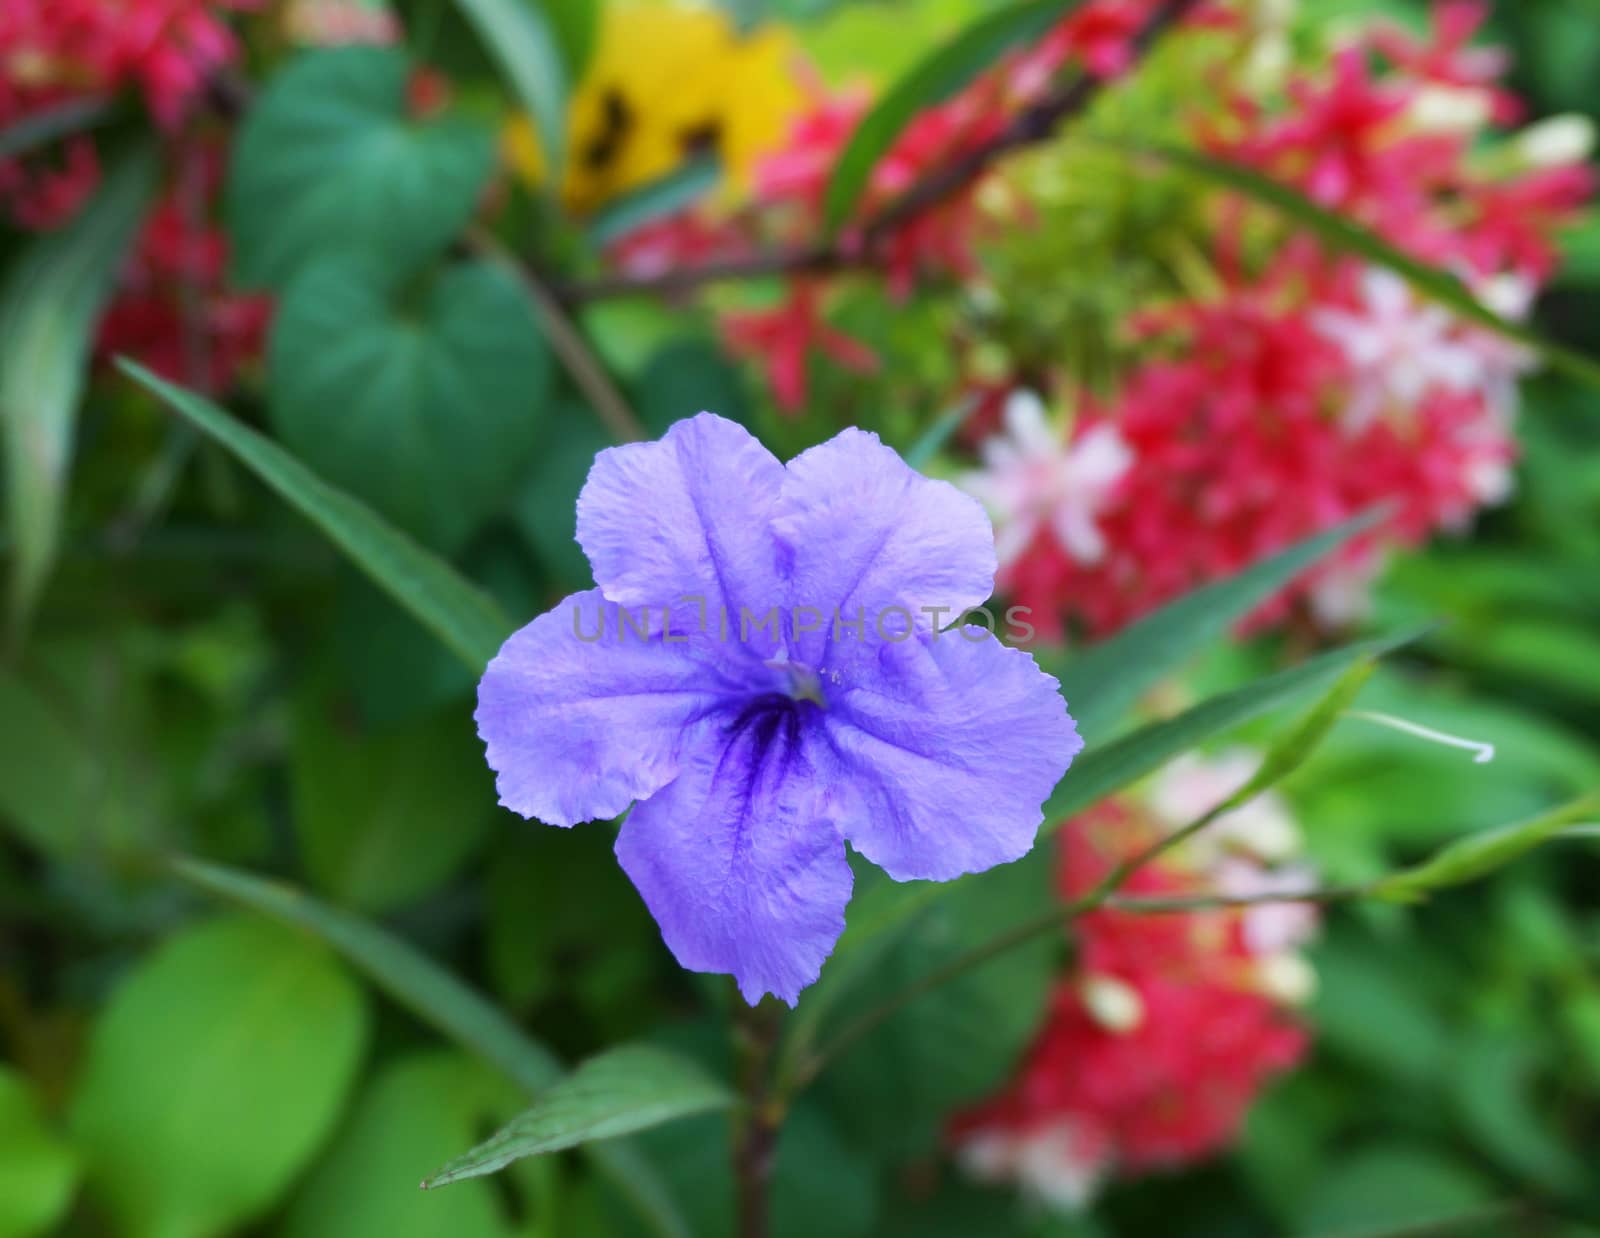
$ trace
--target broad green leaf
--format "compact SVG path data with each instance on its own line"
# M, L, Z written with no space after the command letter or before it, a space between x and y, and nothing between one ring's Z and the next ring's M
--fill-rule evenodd
M573 399L559 401L551 413L557 429L547 447L536 453L512 507L512 519L518 533L532 551L545 576L561 595L592 586L591 570L586 556L576 540L576 503L598 452L612 445L611 439L587 407Z
M1174 757L1284 703L1332 683L1356 663L1383 654L1415 638L1415 631L1356 643L1311 658L1305 662L1235 690L1213 696L1173 718L1154 723L1104 745L1087 749L1073 764L1045 806L1044 833L1052 832L1065 820L1156 769Z
M551 1052L529 1038L489 1002L409 944L358 915L322 903L288 885L199 860L184 858L173 861L176 875L210 893L311 932L325 941L392 999L511 1078L532 1095L545 1089L561 1075L561 1063Z
M72 1109L71 1131L83 1154L88 1186L130 1238L200 1238L234 1229L267 1210L332 1130L359 1065L367 1038L367 1011L361 992L325 947L306 935L256 918L229 918L187 929L137 965L112 996L95 1027Z
M54 561L58 546L79 401L87 373L94 329L156 186L157 163L153 150L142 145L119 158L90 202L64 227L33 239L15 258L0 289L0 438L5 458L6 518L14 555L8 609L15 634L26 624Z
M1283 550L1230 577L1186 594L1104 641L1089 648L1056 672L1080 732L1093 741L1103 729L1113 726L1142 695L1225 635L1229 628L1317 562L1378 521L1382 512L1367 512ZM1046 670L1055 670L1046 656Z
M48 1126L24 1076L0 1064L0 1238L31 1238L51 1230L70 1205L79 1174L78 1156L68 1143Z
M385 1065L371 1080L288 1208L281 1234L286 1238L508 1238L516 1232L493 1184L472 1182L455 1191L421 1195L416 1185L429 1170L480 1135L485 1123L504 1117L506 1090L498 1073L454 1051L433 1050L409 1054Z
M875 167L918 113L955 95L1012 49L1038 38L1075 6L1076 0L1030 0L985 14L964 29L957 37L921 61L889 88L856 127L834 167L823 201L824 227L830 234L843 225L866 191Z
M562 54L569 82L581 82L592 57L599 35L601 16L601 0L540 0Z
M1600 821L1600 790L1577 798L1560 807L1520 823L1471 835L1449 844L1423 863L1383 878L1372 891L1378 897L1404 901L1414 899L1434 890L1474 881L1506 865L1523 854L1563 834L1569 827Z
M234 144L226 205L237 275L243 285L282 288L311 258L362 255L397 279L422 267L456 238L470 219L493 166L493 136L485 126L460 119L416 120L407 115L406 91L411 65L397 49L341 48L303 53L274 75L251 109Z
M296 705L290 757L290 795L293 824L308 874L339 901L367 911L386 911L426 893L454 874L480 845L496 812L493 784L466 710L451 709L406 725L375 732L335 715L343 702L322 691L305 691Z
M453 553L510 499L539 442L551 365L538 325L513 277L492 263L453 265L428 276L417 289L397 289L387 276L359 260L327 260L294 279L277 309L269 349L270 417L282 441L311 468L429 545Z
M1432 1145L1396 1139L1370 1142L1324 1166L1314 1188L1301 1203L1293 1232L1306 1238L1379 1238L1386 1234L1486 1234L1494 1231L1495 1219L1485 1215L1484 1208L1495 1200L1494 1187L1473 1168Z
M318 935L398 1004L517 1083L528 1095L538 1095L562 1076L562 1063L546 1048L528 1037L490 1002L407 943L357 915L323 904L291 887L203 861L181 858L172 863L177 876L216 896L232 901ZM686 1238L689 1232L677 1214L676 1206L649 1165L627 1143L609 1142L586 1148L593 1162L621 1189L652 1231L664 1238Z
M1586 1179L1584 1164L1563 1133L1558 1107L1542 1105L1537 1089L1541 1055L1537 1043L1507 1036L1504 1029L1477 1029L1455 1051L1448 1076L1454 1107L1463 1132L1471 1137L1475 1145L1510 1172L1555 1194L1582 1191Z
M110 107L104 99L91 97L66 100L26 115L0 128L0 161L8 160L27 153L35 148L91 128L107 117Z
M588 237L593 244L603 247L621 239L640 227L680 212L714 189L724 171L716 158L707 156L689 160L667 175L609 202L596 215L587 228Z
M450 566L383 521L371 509L329 485L282 448L202 397L161 379L125 357L117 362L122 370L227 449L265 483L321 529L363 571L460 657L473 673L480 673L513 628L493 600L453 571Z
M1451 309L1463 318L1535 350L1550 364L1591 385L1600 385L1600 362L1547 339L1531 327L1505 318L1488 307L1454 274L1416 260L1365 227L1339 213L1324 208L1297 190L1243 165L1180 146L1139 146L1126 148L1130 154L1158 159L1275 209L1334 248L1390 270L1405 279L1415 291Z
M569 82L565 56L554 25L544 9L542 0L454 0L455 6L470 23L535 124L547 167L561 168L565 152L567 95Z
M609 1050L580 1064L574 1071L542 1092L533 1105L480 1145L444 1165L423 1184L429 1189L496 1172L516 1160L640 1131L698 1113L730 1107L736 1101L732 1092L697 1064L677 1054L650 1045L628 1045Z

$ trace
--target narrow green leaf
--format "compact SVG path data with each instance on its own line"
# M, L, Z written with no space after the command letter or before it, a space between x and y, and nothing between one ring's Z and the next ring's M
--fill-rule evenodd
M14 633L24 627L48 575L57 550L79 399L85 382L94 329L155 188L157 164L153 149L142 145L119 159L95 196L67 226L36 238L16 259L0 292L0 431L6 459L6 507L15 556L9 603Z
M547 1049L526 1035L490 1002L407 943L357 915L326 905L287 885L195 859L180 857L171 862L176 875L205 891L309 931L320 937L399 1005L506 1075L531 1095L538 1095L562 1077L562 1063ZM586 1149L596 1166L627 1195L640 1215L660 1238L688 1238L688 1228L654 1169L628 1144L614 1141Z
M1600 791L1593 791L1528 821L1474 834L1451 843L1420 864L1380 880L1372 890L1376 896L1397 901L1411 901L1435 889L1468 883L1491 873L1539 845L1568 833L1571 827L1600 818Z
M1357 662L1380 655L1415 639L1419 630L1409 630L1400 634L1359 642L1324 653L1290 669L1270 675L1241 688L1214 696L1177 716L1140 729L1100 747L1090 749L1077 759L1045 806L1044 833L1052 832L1066 819L1160 767L1168 760L1288 701L1333 682Z
M668 174L610 202L594 216L587 229L589 240L598 247L609 245L648 223L670 216L692 205L715 186L722 174L721 161L710 155L690 160Z
M528 0L455 0L456 6L472 26L534 121L547 167L559 169L564 161L568 75L560 40L542 4ZM560 176L553 176L550 183L557 183Z
M1300 767L1322 743L1376 669L1377 659L1369 657L1356 662L1343 672L1318 703L1295 724L1271 743L1254 775L1227 799L1217 815L1242 805L1274 787Z
M536 1103L480 1145L442 1167L422 1184L431 1189L498 1171L513 1161L648 1129L690 1115L731 1106L736 1098L730 1090L696 1064L676 1054L649 1045L630 1045L612 1049L582 1063L577 1069L541 1094Z
M939 416L917 439L904 454L905 463L920 471L929 463L977 409L979 401L974 397L962 400Z
M1549 340L1529 326L1504 318L1482 303L1455 274L1419 262L1355 221L1322 207L1297 190L1239 164L1184 147L1164 145L1124 147L1132 155L1153 157L1276 209L1332 246L1388 269L1405 279L1417 293L1441 303L1464 318L1534 350L1551 364L1586 382L1600 387L1600 361Z
M11 159L51 142L92 128L108 115L110 107L103 99L89 97L68 100L23 117L0 129L0 160Z
M1042 657L1045 668L1057 674L1080 732L1093 739L1102 728L1112 727L1143 694L1220 638L1234 624L1295 579L1301 572L1379 521L1384 511L1376 508L1296 544L1236 574L1182 596L1110 638L1089 648L1058 672Z
M492 599L457 574L450 566L383 521L365 505L328 485L282 448L201 396L165 381L125 357L117 359L121 369L205 433L223 445L268 486L319 527L367 575L413 615L476 672L482 671L511 630L511 624Z
M858 124L834 168L824 196L824 228L830 235L846 221L866 190L875 166L919 112L953 96L1013 48L1038 38L1076 4L1078 0L1031 0L983 15L899 79Z

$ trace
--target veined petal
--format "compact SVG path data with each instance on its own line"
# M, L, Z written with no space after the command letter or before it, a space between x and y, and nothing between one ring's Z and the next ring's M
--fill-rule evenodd
M742 604L759 615L783 600L784 590L777 584L781 549L769 528L785 477L783 465L740 425L707 412L675 424L659 442L622 445L599 452L577 504L577 539L590 560L596 582L608 600L632 607L646 605L658 621L663 607L672 607L677 627L681 616L705 617L708 630L719 631L722 607L736 633ZM687 595L703 597L705 611L679 601Z
M860 650L859 657L876 659L876 672L864 666L845 676L845 688L831 693L822 726L837 765L831 773L854 790L858 803L840 827L855 848L898 880L945 880L1017 859L1030 849L1042 818L1041 807L1083 744L1053 678L1041 671L1028 653L1007 646L970 625L932 638Z
M791 603L822 612L822 630L795 641L795 658L816 667L827 664L829 626L836 609L844 621L857 618L864 609L866 640L876 640L878 618L895 606L909 612L919 632L930 632L934 622L922 607L946 607L941 624L952 622L963 610L980 604L991 594L996 564L992 526L980 503L950 484L921 476L872 433L849 429L790 461L776 531L793 552ZM898 613L883 620L887 632L904 632L907 621Z
M636 799L656 792L677 775L680 732L739 693L743 685L720 669L715 649L703 640L667 641L658 634L645 637L621 622L617 606L606 601L598 589L575 593L510 637L487 668L479 686L476 720L504 807L558 826L617 815Z
M679 777L650 800L637 806L623 824L615 849L620 862L640 892L678 963L691 970L731 973L752 1005L767 991L793 1005L801 989L814 981L842 930L853 880L827 791L814 766L805 718L816 707L771 697L732 715L703 723L698 740L684 754Z

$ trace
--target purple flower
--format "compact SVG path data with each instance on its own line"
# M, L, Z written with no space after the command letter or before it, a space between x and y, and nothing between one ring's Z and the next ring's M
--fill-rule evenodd
M852 428L783 465L739 425L707 413L676 424L661 441L601 451L578 501L577 534L600 588L572 595L510 638L482 677L476 717L504 806L558 826L618 815L631 806L615 850L683 967L732 974L749 1002L769 990L790 1003L816 976L842 930L852 882L845 842L898 880L945 880L1017 859L1031 849L1044 801L1082 744L1053 679L981 627L939 628L989 596L995 565L992 529L979 504L950 485L922 477L873 435Z

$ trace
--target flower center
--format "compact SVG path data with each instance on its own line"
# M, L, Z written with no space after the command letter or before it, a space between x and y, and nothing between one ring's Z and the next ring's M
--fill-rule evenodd
M788 696L794 701L809 701L825 709L827 703L822 691L819 674L804 663L790 661L785 655L766 661L767 666L786 675Z

